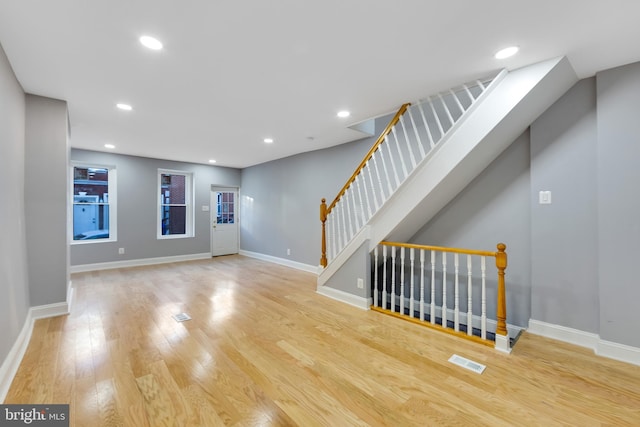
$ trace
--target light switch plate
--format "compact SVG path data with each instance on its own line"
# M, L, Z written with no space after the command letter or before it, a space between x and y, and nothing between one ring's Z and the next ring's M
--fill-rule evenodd
M539 204L550 204L552 203L551 196L551 191L540 191L539 194Z

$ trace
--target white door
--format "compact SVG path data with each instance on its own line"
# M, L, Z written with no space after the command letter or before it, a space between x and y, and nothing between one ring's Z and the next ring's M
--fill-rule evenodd
M212 256L218 256L238 253L239 249L238 240L238 230L237 205L238 193L237 189L229 188L213 188L211 194L211 248Z

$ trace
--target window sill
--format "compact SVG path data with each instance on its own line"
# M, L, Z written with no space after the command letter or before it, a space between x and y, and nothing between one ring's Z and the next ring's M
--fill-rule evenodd
M193 238L196 236L192 235L185 234L183 235L161 235L157 236L157 240L165 240L180 239L184 239Z
M71 240L70 244L73 245L82 245L98 243L110 243L117 242L117 239L88 239L86 240Z

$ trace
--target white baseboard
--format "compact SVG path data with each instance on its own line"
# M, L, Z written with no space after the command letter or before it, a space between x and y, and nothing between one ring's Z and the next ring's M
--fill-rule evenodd
M598 334L591 333L571 328L530 319L527 331L531 333L591 349L598 355L604 357L640 366L640 348L625 345L604 340L601 339Z
M238 254L245 256L266 261L300 270L308 272L315 274L318 274L318 267L290 260L259 253L244 250L240 250Z
M512 324L506 324L508 337L512 338L517 336L523 328ZM488 332L495 333L497 326L497 321L493 319L486 319L486 328ZM472 328L481 329L482 320L480 315L472 314ZM461 324L468 325L468 314L465 312L460 312L459 317L459 323ZM455 317L455 310L447 307L447 321L454 321ZM442 306L435 306L435 316L438 318L442 318ZM410 308L410 298L406 297L404 299L404 308ZM424 310L426 314L430 314L430 304L425 303ZM414 301L414 310L419 311L419 301Z
M68 308L68 312L70 313L72 309L73 293L74 292L73 285L71 280L69 280L69 282L67 290L67 296L66 300Z
M60 302L62 303L57 303L38 306L32 307L29 310L29 315L33 321L35 320L52 317L69 314L69 306L67 302Z
M625 345L604 340L600 340L595 351L597 355L628 363L640 366L640 348Z
M148 258L99 263L76 265L70 267L70 272L75 273L102 270L122 268L143 266L167 263L207 259L211 258L211 253L207 252L208 253L203 253L182 255L163 257Z
M595 350L599 339L599 335L571 328L530 319L527 331L534 334L588 348Z
M9 389L29 344L35 320L50 317L69 314L69 306L67 302L53 304L31 307L28 312L22 329L16 339L12 347L0 367L0 403L4 402Z
M362 309L367 310L371 307L372 302L370 298L360 297L337 289L326 286L317 286L317 293L322 295L333 299L356 307Z

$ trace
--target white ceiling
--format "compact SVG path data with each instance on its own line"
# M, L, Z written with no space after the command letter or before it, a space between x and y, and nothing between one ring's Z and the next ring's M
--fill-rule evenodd
M364 136L347 126L396 110L401 104L486 75L502 67L511 69L566 54L580 77L593 76L597 71L640 60L640 1L634 0L448 0L270 0L219 1L209 0L0 0L0 41L25 92L68 101L73 147L107 152L103 144L113 143L119 153L199 163L214 159L222 166L244 167L291 155L347 142ZM161 51L149 51L137 41L145 34L157 37L166 47ZM498 49L517 43L521 53L501 62L492 57ZM135 109L128 113L114 108L117 102L130 103ZM338 110L349 109L353 116L342 120L335 116ZM275 143L267 145L261 140L273 136Z

